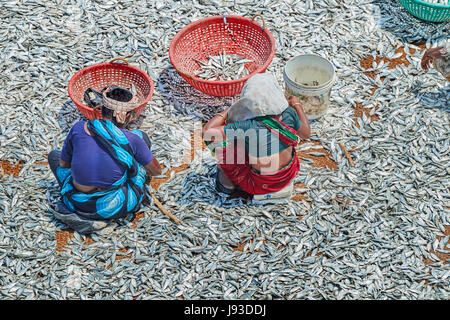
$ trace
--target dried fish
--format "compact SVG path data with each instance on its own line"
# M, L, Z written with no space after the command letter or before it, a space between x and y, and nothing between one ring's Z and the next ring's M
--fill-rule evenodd
M199 70L194 71L194 75L199 78L211 81L226 81L237 80L246 77L249 73L247 64L254 62L252 61L254 60L246 59L242 56L235 54L227 54L224 52L216 56L212 55L207 57L206 61L196 60L200 66Z
M447 83L436 71L422 72L419 61L423 53L415 41L425 39L427 48L441 45L448 37L448 23L426 23L410 16L397 1L376 0L363 4L358 0L277 1L273 0L127 1L67 1L7 0L0 4L0 156L2 171L0 184L0 299L379 299L449 299L449 264L439 259L448 251L449 199L450 93ZM239 97L212 97L197 91L188 85L170 65L167 54L171 40L179 30L189 23L218 12L245 16L263 12L266 26L274 35L277 51L269 69L282 85L282 70L288 59L301 54L320 54L335 64L339 79L332 89L330 111L318 121L311 122L312 140L298 148L323 152L310 145L318 143L337 162L337 169L319 168L315 164L303 160L295 181L297 190L307 199L282 205L251 206L245 198L228 199L214 190L215 160L208 150L199 149L184 171L174 171L190 153L191 137L202 123ZM173 224L153 203L143 206L138 218L128 217L107 234L100 233L87 237L72 233L51 215L52 204L59 196L57 184L46 164L46 154L53 148L60 148L74 122L85 119L68 98L67 87L70 77L85 66L110 60L120 55L150 75L155 85L155 94L137 124L152 138L153 152L164 165L170 178L154 192L162 204L182 221L181 225ZM380 77L376 81L366 74L359 61L367 56L393 58L402 46L410 65L379 63L375 66ZM356 102L373 111L361 118L354 116ZM340 141L352 154L353 168L339 145ZM17 176L10 174L10 165L16 169Z

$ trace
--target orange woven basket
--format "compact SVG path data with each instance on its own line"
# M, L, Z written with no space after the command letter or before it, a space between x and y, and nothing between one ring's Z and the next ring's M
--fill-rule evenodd
M81 113L89 119L101 119L101 110L88 107L84 101L84 93L89 87L99 91L108 86L115 85L129 89L132 84L135 86L138 106L134 109L136 116L140 115L151 98L154 92L154 86L152 81L148 74L136 67L130 66L127 60L120 58L116 58L107 63L103 63L90 66L81 70L74 75L69 82L68 91L70 97ZM119 60L126 63L115 63Z
M264 18L260 15L256 15L251 19L239 16L230 15L228 16L216 16L205 18L189 24L177 33L171 43L169 50L169 58L176 71L192 86L202 92L215 96L232 96L240 93L246 81L254 74L264 72L272 61L275 54L275 41L272 35L265 27ZM238 54L254 61L245 65L250 74L242 79L227 81L208 81L195 76L192 72L202 69L196 60L205 61L208 56L222 54L225 50L226 54ZM263 27L253 20L259 16L263 22Z

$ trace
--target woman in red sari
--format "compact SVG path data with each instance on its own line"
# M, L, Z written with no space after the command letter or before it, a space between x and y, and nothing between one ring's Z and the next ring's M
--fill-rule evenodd
M310 129L309 122L297 97L290 96L287 103L278 84L272 86L274 91L264 89L259 91L258 97L251 96L256 92L251 89L252 77L247 83L243 90L240 101L246 99L243 114L248 113L258 116L244 116L248 119L231 122L227 121L231 107L213 117L203 128L202 132L203 138L210 148L214 149L218 162L218 169L216 177L216 189L221 193L232 194L238 187L251 195L262 195L282 190L290 184L299 170L299 162L296 154L295 147L300 139L308 139L310 135ZM270 114L271 107L266 104L280 101L278 111L284 110L278 114ZM261 76L259 80L266 80ZM256 85L256 80L252 83Z

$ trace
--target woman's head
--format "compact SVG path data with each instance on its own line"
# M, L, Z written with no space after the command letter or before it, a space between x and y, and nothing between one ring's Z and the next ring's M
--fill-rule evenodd
M112 121L115 125L122 128L128 124L136 118L136 115L133 109L135 107L136 101L135 103L136 98L131 91L120 87L112 86L105 89L103 93L103 97L102 116L103 119Z
M135 112L132 110L126 113L125 120L124 122L119 121L115 115L114 116L115 111L106 107L103 105L101 109L102 117L102 119L108 120L112 122L116 127L122 128L129 124L129 123L135 119Z
M279 115L288 108L288 103L282 90L274 76L267 72L260 74L256 74L249 79L244 86L241 93L240 99L232 105L229 111L227 121L232 122L240 120L244 120L267 115Z

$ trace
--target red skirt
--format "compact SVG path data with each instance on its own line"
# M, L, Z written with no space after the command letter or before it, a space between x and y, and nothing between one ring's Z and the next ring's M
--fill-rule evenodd
M246 154L245 150L238 148L236 143L223 149L216 149L216 154L220 167L226 176L236 185L240 187L249 194L256 195L266 194L282 190L284 188L294 179L299 170L299 162L295 148L293 158L288 166L276 172L268 174L261 174L254 171L249 162L248 156Z

